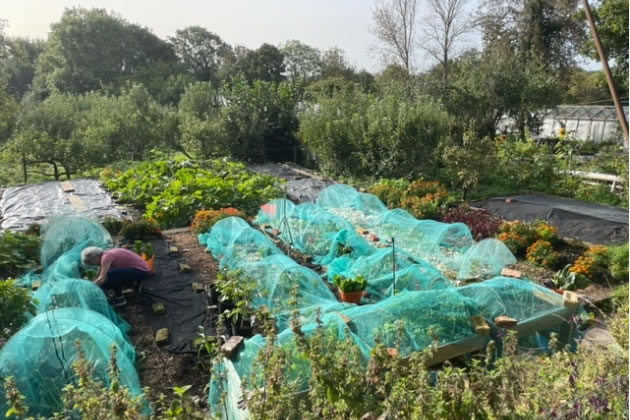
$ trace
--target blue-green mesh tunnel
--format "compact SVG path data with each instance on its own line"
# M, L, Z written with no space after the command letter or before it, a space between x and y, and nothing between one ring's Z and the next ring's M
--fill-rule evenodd
M112 347L117 348L117 364L120 374L120 384L128 387L132 395L140 395L142 391L134 365L135 359L135 351L119 328L104 316L96 312L80 308L64 308L42 313L31 320L7 342L0 352L0 382L3 389L4 380L9 376L14 377L18 388L23 395L30 414L48 416L61 407L62 387L76 381L72 367L79 354L76 344L78 340L86 359L92 367L94 377L109 385L108 369ZM4 394L0 392L0 412L5 414L8 409Z
M88 309L99 313L104 316L118 327L119 327L124 334L130 330L130 325L121 318L109 304L106 296L101 288L92 282L84 279L62 279L62 280L46 283L33 294L36 304L36 314L40 314L53 309L60 308L79 308Z

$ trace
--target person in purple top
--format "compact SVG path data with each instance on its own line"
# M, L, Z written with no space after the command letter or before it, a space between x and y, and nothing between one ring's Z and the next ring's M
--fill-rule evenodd
M122 293L123 287L128 287L132 286L137 289L141 281L149 276L150 272L149 266L140 256L133 252L122 248L117 248L105 250L97 247L87 247L82 251L81 260L84 265L90 265L99 266L99 270L93 282L105 290L114 290L114 298L111 305L115 307L123 306L127 303L125 298Z

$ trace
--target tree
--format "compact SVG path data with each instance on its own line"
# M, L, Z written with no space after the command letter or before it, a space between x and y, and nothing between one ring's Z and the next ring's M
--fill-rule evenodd
M296 40L292 40L286 42L280 49L284 57L284 62L285 70L289 80L293 82L301 81L303 83L316 77L321 73L321 62L320 53L318 49L309 46Z
M428 14L424 20L424 33L426 42L424 47L430 55L434 57L442 66L444 83L448 85L448 80L449 60L452 59L456 42L472 30L471 23L467 18L466 11L464 10L467 0L428 0Z
M283 74L285 71L284 60L284 56L278 48L272 45L264 43L256 50L248 50L243 48L235 49L237 53L235 55L230 66L230 71L233 75L238 74L242 75L245 79L251 83L256 80L271 82L279 82L285 79Z
M212 157L229 155L229 145L225 143L218 124L218 114L223 104L219 92L208 82L198 82L188 86L182 97L178 109L179 132L181 133L181 147L188 152L205 157Z
M17 121L18 107L17 101L9 94L6 81L0 77L0 145L2 145L12 134L16 121Z
M178 57L185 66L187 71L201 81L211 81L216 84L218 83L218 75L219 69L223 64L231 49L219 36L199 26L191 26L181 30L177 30L174 37L169 37L169 41Z
M376 38L379 44L378 49L383 54L387 61L391 59L401 64L409 75L411 73L416 43L416 0L379 0L373 10L373 24L370 30Z
M354 80L356 76L354 68L348 63L343 50L337 47L333 47L324 51L321 56L321 78L324 79L334 77L341 77L347 80Z
M600 37L603 47L608 59L615 61L614 71L618 79L622 82L620 90L627 91L629 73L628 75L629 39L630 39L629 26L629 5L627 0L602 0L596 7L592 9L593 15ZM591 34L582 51L593 59L600 60L593 42ZM580 16L585 19L583 11Z
M577 10L577 1L570 0L486 0L479 21L481 25L485 47L489 49L497 49L510 48L519 58L521 63L525 64L534 61L545 68L557 74L561 74L575 65L578 50L585 37L584 25L575 18Z
M83 93L103 88L116 89L123 85L123 82L140 69L154 65L159 61L174 62L176 58L171 46L154 35L147 29L127 22L120 17L99 9L67 8L59 22L52 24L46 47L37 60L36 73L34 84L45 93L56 92Z
M587 104L612 105L612 101L605 77L602 71L588 71L577 68L572 71L569 75L568 87L566 94L565 102L569 104Z
M21 106L20 117L14 134L4 148L5 157L14 161L23 161L26 165L41 164L50 164L53 169L53 176L58 181L63 174L69 179L77 171L88 167L92 162L87 158L88 150L78 133L78 126L86 107L86 102L84 97L62 94L53 94L42 102L26 101Z
M5 75L7 79L7 91L18 100L31 88L35 71L35 64L39 56L46 46L45 41L41 40L16 37L8 40L8 52L4 59L0 60L0 73Z

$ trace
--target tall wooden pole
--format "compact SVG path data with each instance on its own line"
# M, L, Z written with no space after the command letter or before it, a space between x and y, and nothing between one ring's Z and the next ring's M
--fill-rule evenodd
M582 0L584 10L592 32L594 41L607 81L608 86L614 103L619 121L622 127L624 138L624 143L625 147L628 147L629 137L628 123L626 119L624 111L620 103L608 63L607 58L601 44L598 32L593 19L589 5L587 0Z

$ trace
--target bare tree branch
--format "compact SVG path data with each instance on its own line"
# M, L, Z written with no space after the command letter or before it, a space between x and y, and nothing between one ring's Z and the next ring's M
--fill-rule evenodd
M409 73L411 72L413 55L415 51L416 37L416 20L417 0L378 0L373 11L373 24L369 31L377 38L381 52L401 63Z
M423 31L424 37L423 48L440 63L443 69L443 76L446 84L448 81L449 59L452 59L454 47L457 41L472 30L472 20L466 16L465 6L468 0L427 0L427 13L423 20Z

